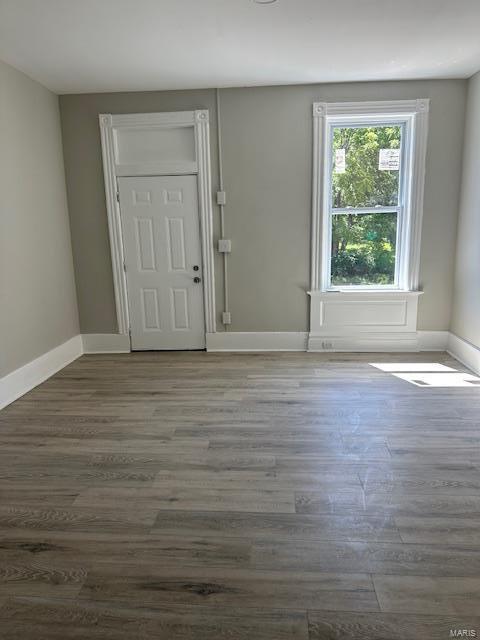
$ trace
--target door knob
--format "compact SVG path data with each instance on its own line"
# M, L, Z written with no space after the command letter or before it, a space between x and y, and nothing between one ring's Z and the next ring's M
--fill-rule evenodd
M194 277L193 279L194 283L199 283L201 282L201 278L197 277Z
M194 267L193 265L193 270L195 271L199 271L199 267L200 266L196 265Z

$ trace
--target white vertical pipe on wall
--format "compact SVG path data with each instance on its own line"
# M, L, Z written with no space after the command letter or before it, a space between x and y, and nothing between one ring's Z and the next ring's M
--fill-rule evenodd
M216 106L217 128L218 155L219 177L219 191L224 191L223 165L222 144L221 116L220 97L220 91L217 87L216 92ZM224 295L224 311L229 313L228 271L228 254L223 252L223 273ZM221 239L225 239L225 205L221 204L219 205L220 213L220 235ZM225 325L225 329L228 330L228 325Z

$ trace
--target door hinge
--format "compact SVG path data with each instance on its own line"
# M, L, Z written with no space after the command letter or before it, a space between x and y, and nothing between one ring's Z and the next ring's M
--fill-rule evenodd
M120 195L118 190L116 193L116 198L117 202L120 202Z
M127 262L123 261L123 269L125 273L127 270L126 263Z
M132 332L131 327L129 327L128 332L130 338L131 340Z

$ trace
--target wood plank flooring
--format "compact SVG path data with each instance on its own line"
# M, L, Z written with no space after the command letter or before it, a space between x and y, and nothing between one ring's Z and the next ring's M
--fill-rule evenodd
M420 387L371 366L369 362L440 363L465 371L446 354L212 354L188 352L84 356L0 413L0 637L4 640L151 640L438 640L451 637L450 631L474 630L480 638L480 387Z

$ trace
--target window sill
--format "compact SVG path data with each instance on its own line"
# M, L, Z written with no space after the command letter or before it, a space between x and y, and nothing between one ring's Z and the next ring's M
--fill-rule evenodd
M370 289L364 288L338 288L340 289L316 290L307 291L307 295L314 297L329 297L341 295L348 297L354 297L358 296L362 298L367 296L380 297L398 297L402 298L409 297L418 297L423 294L423 291L413 290L391 289L378 289L374 288Z

